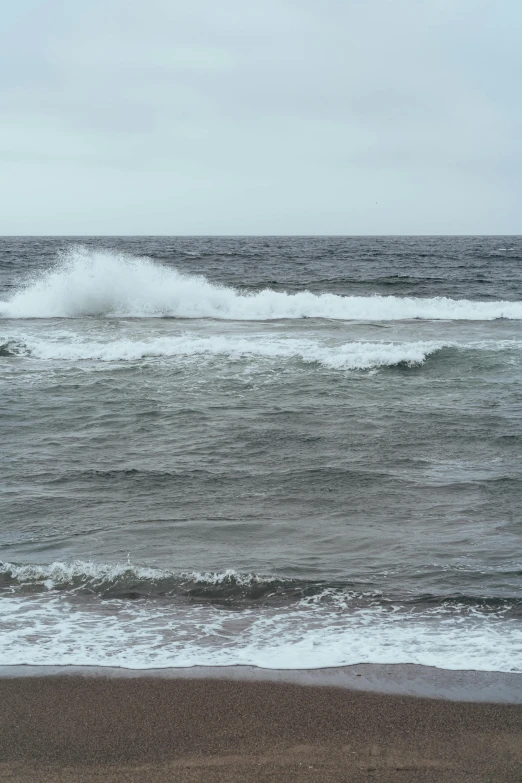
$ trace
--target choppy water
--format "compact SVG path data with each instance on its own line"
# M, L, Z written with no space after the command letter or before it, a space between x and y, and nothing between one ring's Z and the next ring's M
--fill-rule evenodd
M0 498L0 664L104 664L143 667L241 663L294 668L369 662L414 662L461 669L522 670L522 448L522 238L206 238L0 239L0 435L2 444Z

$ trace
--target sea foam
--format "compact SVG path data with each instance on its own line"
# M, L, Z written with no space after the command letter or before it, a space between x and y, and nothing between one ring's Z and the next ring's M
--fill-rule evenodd
M295 580L286 583L277 577L234 571L175 573L163 569L135 566L129 562L106 564L78 561L70 563L57 562L47 565L0 563L0 575L5 579L2 600L3 633L0 638L0 664L121 666L135 669L246 664L269 668L318 668L363 663L415 663L448 669L506 671L522 671L522 625L507 618L503 607L487 612L472 604L438 602L419 607L381 600L378 593L359 593L351 587L334 586L296 592L291 600L259 606L248 604L222 606L205 600L175 600L173 593L188 595L183 588L205 587L220 592L231 586L255 599L259 588L265 586L264 599L282 587L296 588ZM110 596L106 591L124 580L134 596L126 599L122 593ZM137 581L149 585L138 600L134 594ZM156 586L159 590L155 600L148 594Z
M522 631L519 624L483 613L436 608L417 613L398 611L392 606L352 606L349 594L341 605L310 604L304 601L286 607L223 609L205 602L182 605L176 602L141 600L72 601L66 594L50 589L42 593L22 596L8 595L2 598L3 633L0 639L0 664L120 666L135 669L244 664L276 669L317 668L363 663L413 663L459 670L522 671L521 649Z
M268 289L251 293L241 293L230 287L214 284L204 277L182 274L173 267L155 263L149 259L134 257L111 251L75 247L62 257L55 266L29 281L8 300L0 303L0 315L5 318L43 318L96 316L206 318L241 320L294 319L304 317L349 320L455 319L464 320L522 319L522 302L453 300L448 298L405 298L390 296L341 296L330 293L315 294L308 291L293 293L278 292Z
M413 366L422 364L432 354L443 348L445 344L434 341L421 341L397 343L355 341L336 345L329 345L319 340L276 337L265 335L246 337L215 335L207 337L188 333L175 336L156 336L145 340L119 339L106 342L80 339L72 333L67 340L62 333L57 340L24 336L14 340L0 340L0 355L16 357L30 356L34 359L71 362L81 361L124 362L134 362L148 358L171 358L190 359L222 357L232 360L295 360L310 364L316 364L332 370L362 370L400 365Z

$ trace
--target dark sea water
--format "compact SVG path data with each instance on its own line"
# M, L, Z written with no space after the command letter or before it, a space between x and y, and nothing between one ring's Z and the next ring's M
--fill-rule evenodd
M522 237L144 238L0 238L0 664L93 664L148 667L243 663L282 668L321 667L363 662L414 662L449 668L522 671Z

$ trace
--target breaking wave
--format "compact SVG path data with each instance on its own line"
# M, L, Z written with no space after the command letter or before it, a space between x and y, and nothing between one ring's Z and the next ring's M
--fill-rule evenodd
M174 268L160 265L148 259L132 257L109 251L95 251L77 247L70 250L55 266L29 282L8 300L0 303L0 314L5 318L42 318L95 316L205 318L246 320L292 319L306 317L345 320L383 320L428 319L467 320L522 319L522 302L453 300L445 297L427 298L405 298L390 296L341 296L330 293L314 294L310 292L286 293L266 289L251 293L240 293L232 288L212 283L204 277L181 274Z
M186 572L174 573L165 569L137 566L130 563L99 564L89 561L77 560L69 563L57 561L47 565L0 563L0 590L7 590L11 592L64 591L85 594L92 594L108 598L153 598L183 596L221 599L244 598L257 598L294 584L292 580L282 580L275 576L265 576L254 573L243 573L231 568L221 572Z
M105 362L124 361L137 361L147 358L189 358L223 356L233 360L247 359L294 360L321 365L330 369L362 370L397 365L413 366L422 364L428 356L445 347L443 343L424 341L399 343L369 342L350 342L334 346L308 339L277 338L265 336L254 338L231 337L218 335L209 337L187 334L177 336L162 336L147 340L83 341L71 334L70 339L48 340L27 337L22 340L7 340L0 344L0 357L29 357L44 360L79 361L97 360Z
M240 601L246 599L279 604L281 600L306 606L325 604L345 609L348 602L361 606L386 605L393 609L399 603L410 608L456 608L496 613L500 612L519 613L522 606L522 599L518 597L451 594L392 595L384 595L382 591L359 582L300 579L253 572L242 572L232 568L219 571L172 571L168 569L135 565L131 562L99 563L91 561L76 560L71 562L56 561L49 564L18 564L0 561L0 590L23 595L54 591L63 593L93 595L103 598L192 599L213 600L218 603L224 600Z
M137 566L129 562L108 564L77 560L69 563L57 561L47 565L0 562L0 590L23 596L52 592L73 595L94 596L105 599L150 599L187 600L239 605L251 601L274 604L331 600L366 599L381 596L381 592L358 590L350 583L328 583L323 580L302 580L235 570L173 572L166 569Z
M317 668L366 662L381 663L417 663L451 669L522 671L521 655L522 629L511 617L520 600L419 596L417 600L399 600L354 584L304 581L230 571L176 574L162 569L137 567L129 563L108 565L77 561L69 564L56 562L47 566L0 563L3 633L0 639L0 664L121 666L135 669L246 664L270 668Z

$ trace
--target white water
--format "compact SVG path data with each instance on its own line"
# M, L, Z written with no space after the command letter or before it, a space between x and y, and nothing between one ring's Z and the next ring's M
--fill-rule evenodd
M43 585L49 590L65 585L72 585L76 582L93 586L114 582L123 577L152 582L175 576L167 570L153 567L136 566L129 561L106 564L90 561L76 560L71 562L55 561L49 564L18 564L7 562L0 562L0 575L9 577L19 585ZM272 582L278 577L238 572L233 568L220 572L182 572L177 576L181 580L212 585L219 585L233 580L237 586L247 586Z
M231 360L247 359L294 360L319 364L330 369L368 369L400 364L415 365L422 364L428 356L444 347L443 343L432 341L422 341L399 343L369 342L352 342L336 345L329 345L319 340L290 338L265 335L242 337L215 335L207 337L186 333L175 336L157 336L146 339L123 339L106 341L85 339L73 334L62 333L51 338L41 339L26 335L0 339L0 344L7 348L12 355L25 356L45 360L78 361L96 360L105 362L122 361L136 361L146 358L156 358L225 357Z
M47 592L21 595L13 588L11 593L3 592L0 643L0 664L121 666L135 669L246 664L269 668L320 668L362 663L414 663L455 670L522 671L522 624L491 612L485 613L467 606L438 606L417 611L380 603L379 594L364 594L368 600L361 608L360 595L350 589L333 591L329 589L286 606L225 609L210 604L180 603L169 600L103 600L75 595L74 581L79 578L84 587L133 576L139 580L160 580L170 573L161 569L136 567L128 563L107 565L77 561L71 564L56 562L47 566L0 564L0 572L17 580L17 585L39 583ZM232 578L237 585L271 582L275 578L229 572L184 575L188 581L219 585Z
M496 671L522 671L522 627L520 623L470 611L464 613L438 608L413 615L377 605L362 609L351 608L351 595L340 597L335 606L321 604L320 597L304 599L290 609L237 611L204 605L181 606L162 602L111 600L96 603L71 600L62 593L50 591L36 596L2 596L2 632L0 636L0 665L101 665L145 669L149 668L246 664L270 668L317 668L363 663L415 663L449 669Z
M45 318L95 316L208 318L240 320L292 319L306 317L352 320L454 319L463 320L522 319L522 302L484 302L443 298L405 298L390 296L344 296L306 292L289 294L268 289L250 294L239 293L232 288L211 283L206 278L180 274L175 268L160 265L146 259L132 257L109 251L92 251L82 248L74 248L55 267L30 281L7 301L0 302L0 315L5 318Z

